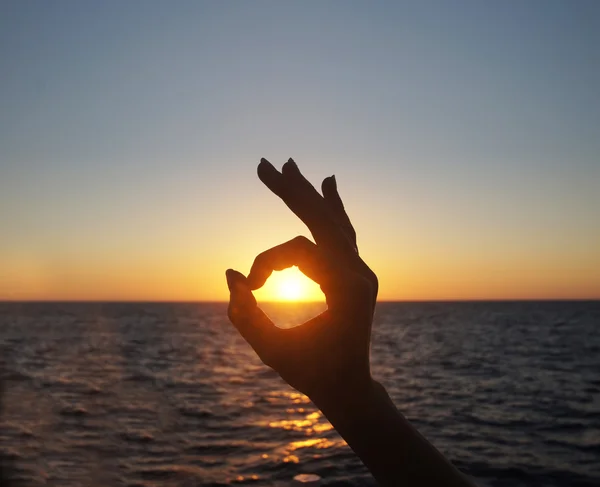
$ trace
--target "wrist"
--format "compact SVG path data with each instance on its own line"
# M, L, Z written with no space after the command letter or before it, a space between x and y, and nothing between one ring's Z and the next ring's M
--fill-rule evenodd
M362 381L358 380L351 384L341 387L327 390L320 394L309 397L312 401L332 423L353 421L354 419L364 415L381 396L382 390L385 394L385 390L381 384L369 376L369 377Z

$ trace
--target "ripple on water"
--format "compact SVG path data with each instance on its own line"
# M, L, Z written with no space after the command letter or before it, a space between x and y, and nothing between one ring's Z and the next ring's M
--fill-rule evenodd
M91 477L100 485L176 486L254 485L258 487L289 486L293 483L325 485L374 485L364 467L308 398L286 386L274 371L264 366L227 322L225 304L133 304L21 305L1 304L0 309L0 349L6 357L4 410L0 430L0 454L14 466L15 478L30 486L87 486ZM373 374L384 383L397 405L434 443L483 486L568 485L600 485L600 416L599 379L594 371L600 370L599 303L380 303L377 308L373 336Z

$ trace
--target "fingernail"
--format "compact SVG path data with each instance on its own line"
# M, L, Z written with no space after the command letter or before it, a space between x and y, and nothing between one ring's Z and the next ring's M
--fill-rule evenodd
M285 163L282 169L282 172L293 171L297 173L299 173L299 169L297 165L293 159L291 158L290 157L286 164Z
M332 176L326 178L328 189L331 190L335 191L337 190L337 186L335 176L332 175Z
M230 292L234 293L242 294L251 292L246 280L245 276L239 272L229 268L226 272L226 276L228 287Z

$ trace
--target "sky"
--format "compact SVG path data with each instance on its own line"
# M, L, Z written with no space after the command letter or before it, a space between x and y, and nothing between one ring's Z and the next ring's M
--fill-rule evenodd
M381 300L521 299L600 298L600 3L595 1L396 1L392 2L316 1L295 2L107 1L16 1L0 4L0 300L227 300L224 272L229 266L246 273L257 253L309 231L256 177L256 166L263 156L279 167L291 156L314 185L333 173L358 235L361 256L379 276Z

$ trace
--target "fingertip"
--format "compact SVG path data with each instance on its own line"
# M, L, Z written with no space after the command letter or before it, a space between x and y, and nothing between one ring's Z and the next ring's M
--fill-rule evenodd
M282 170L282 174L300 174L300 171L297 165L293 159L289 157L289 160L283 165Z
M247 278L240 272L233 269L227 269L225 275L226 273L226 278L229 290L232 292L239 289L240 286L248 287L247 282Z
M263 173L271 171L276 170L268 160L264 158L261 158L259 163L257 167L257 172L260 178L262 172Z
M277 195L281 195L283 188L282 174L268 161L266 159L262 158L257 168L257 174L260 180L272 191Z
M247 284L250 290L254 290L259 289L263 285L266 280L266 279L262 280L261 276L257 276L256 272L254 272L251 270L247 278Z
M235 273L236 271L232 269L227 269L225 273L227 284L230 291L232 290L234 285L235 279Z
M324 197L327 198L330 196L337 194L337 186L335 176L331 176L325 178L322 183L321 189Z
M235 271L232 269L227 269L225 273L228 288L231 292L234 286L235 278Z
M230 274L231 283L229 288L230 290L230 308L239 310L240 311L248 311L257 305L256 300L244 276L240 273L236 271L232 271L236 274Z

